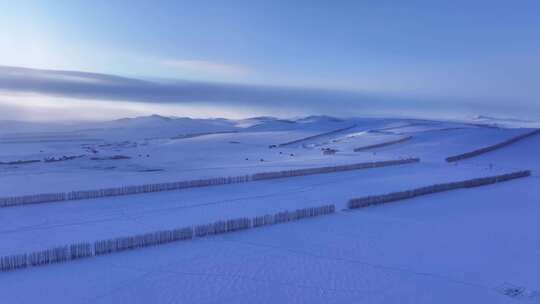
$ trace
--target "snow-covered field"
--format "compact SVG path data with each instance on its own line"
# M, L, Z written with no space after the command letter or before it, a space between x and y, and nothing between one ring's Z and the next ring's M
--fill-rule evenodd
M240 175L263 172L418 157L422 162L405 165L125 196L0 208L0 256L29 252L81 241L88 242L245 216L253 216L332 203L338 208L335 214L323 217L62 263L0 273L0 303L515 303L540 303L540 183L537 175L540 170L540 135L530 137L498 150L455 163L446 163L446 157L492 145L529 131L540 124L482 117L460 122L407 119L359 118L339 119L319 115L290 121L261 117L243 120L170 118L152 116L113 121L57 124L43 123L0 122L0 197ZM532 170L531 177L483 187L459 190L351 211L344 210L348 199L397 191L435 184L511 172L518 170ZM410 136L410 140L383 147L354 152L356 148L394 141Z

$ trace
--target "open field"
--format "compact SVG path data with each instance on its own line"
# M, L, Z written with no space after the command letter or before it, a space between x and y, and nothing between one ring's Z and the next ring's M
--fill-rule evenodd
M79 242L92 243L96 241L210 223L235 218L252 218L261 215L331 204L337 206L334 214L193 239L62 263L0 272L1 303L357 303L540 303L540 237L539 230L540 202L539 171L540 135L533 135L491 151L449 163L446 158L498 144L535 130L517 126L491 126L487 120L481 123L373 118L335 119L323 116L287 121L264 117L237 121L173 119L154 116L108 122L39 127L25 126L23 131L0 131L0 197L84 190L284 171L414 158L421 159L418 163L279 178L158 192L0 208L0 256L26 253ZM505 174L530 169L531 176L504 182L431 194L353 210L346 209L349 199L387 194L434 185ZM356 152L357 147L371 147ZM336 150L326 155L324 149Z

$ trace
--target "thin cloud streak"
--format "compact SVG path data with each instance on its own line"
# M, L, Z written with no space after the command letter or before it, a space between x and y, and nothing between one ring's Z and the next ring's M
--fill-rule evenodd
M278 87L202 82L179 81L166 83L149 81L103 74L69 71L56 71L0 66L0 92L7 94L34 94L80 101L105 101L109 103L122 102L143 103L157 107L161 104L169 104L189 106L203 106L209 108L236 110L240 109L244 113L265 113L272 115L286 116L301 113L335 115L340 116L384 114L393 116L406 113L413 116L445 117L450 113L462 113L466 115L486 114L493 115L508 113L508 108L503 105L486 105L462 102L442 102L433 100L423 101L412 98L396 97L347 91L302 88ZM523 108L523 114L537 113L528 108ZM524 117L539 118L530 115ZM189 110L185 114L189 116Z
M213 62L201 60L164 60L160 62L161 64L172 67L181 71L198 73L205 74L227 76L245 76L250 74L253 72L251 70L245 67L239 65L235 65L220 63Z
M208 103L260 107L287 106L292 108L310 106L316 107L335 102L344 102L351 103L367 97L358 93L317 89L261 86L204 82L181 81L162 83L115 76L111 75L69 71L54 71L12 67L0 67L0 90L53 95L75 98L134 101L161 103ZM378 98L369 98L376 101Z
M231 110L230 108L212 105L164 103L157 104L140 102L85 99L79 99L28 93L6 94L0 93L0 120L43 121L74 121L97 120L108 120L129 117L143 116L156 114L164 116L188 116L192 118L211 118L215 117L240 118L262 113L247 111Z

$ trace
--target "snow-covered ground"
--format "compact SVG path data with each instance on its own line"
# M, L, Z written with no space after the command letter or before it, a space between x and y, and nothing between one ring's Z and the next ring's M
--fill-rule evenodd
M380 168L128 196L0 208L0 256L27 252L80 241L89 241L173 228L243 216L252 216L332 203L339 207L334 215L87 259L67 263L0 273L0 303L418 303L540 303L540 224L540 192L538 174L540 167L540 135L530 137L498 150L456 163L445 163L446 157L492 145L531 130L535 123L479 117L460 122L372 118L337 119L321 116L290 120L261 117L243 120L171 118L152 116L113 121L60 124L0 122L0 197L214 177L412 157L422 158L420 163ZM438 183L504 173L524 169L532 170L533 177L478 188L459 190L353 211L344 211L348 199L403 190ZM355 148L397 140L409 136L410 140L393 145L356 152ZM322 149L333 149L335 154L324 154ZM24 160L41 160L34 163L16 163ZM56 161L64 156L78 158ZM293 141L297 142L283 147L278 145Z

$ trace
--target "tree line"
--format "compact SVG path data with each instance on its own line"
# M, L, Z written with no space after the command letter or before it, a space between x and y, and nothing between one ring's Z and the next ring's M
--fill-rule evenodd
M332 166L290 170L283 171L258 173L250 175L246 175L182 181L116 187L93 190L88 190L54 193L47 193L7 197L0 197L0 207L8 207L22 205L66 201L89 199L145 193L168 191L190 188L241 183L260 180L317 174L331 173L335 172L373 168L413 163L421 161L417 158L409 158L405 159L340 165Z
M540 129L536 129L534 130L514 137L499 143L461 154L448 157L446 159L447 162L453 162L474 157L479 155L499 149L510 145L514 143L524 139L535 135L540 134Z
M279 144L275 147L285 147L290 145L297 144L304 141L315 139L321 137L330 135L348 130L349 130L356 127L357 126L356 124L351 126L338 129L327 132L314 135L302 138L284 143Z
M93 244L82 242L28 253L5 256L0 258L0 271L7 271L29 267L70 261L88 257L105 255L113 253L169 243L184 240L203 237L270 225L335 213L335 205L322 205L324 206L303 208L292 211L283 211L276 213L252 217L244 217L226 220L221 220L206 224L158 231L95 241Z
M405 142L413 138L412 136L408 136L403 138L395 140L374 144L356 148L352 151L357 152L358 152L376 148L384 147L387 146L401 143Z
M519 171L511 173L499 175L480 178L476 178L462 181L437 184L414 189L381 195L369 196L359 198L355 198L348 201L348 208L351 209L361 208L369 206L413 198L420 196L447 191L465 188L477 187L511 180L530 176L532 171Z
M417 158L408 158L406 159L372 162L341 165L323 167L300 169L279 171L275 172L269 172L257 173L252 176L252 180L260 180L291 177L330 173L344 171L357 170L389 166L399 165L412 163L416 163L421 160Z

